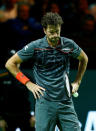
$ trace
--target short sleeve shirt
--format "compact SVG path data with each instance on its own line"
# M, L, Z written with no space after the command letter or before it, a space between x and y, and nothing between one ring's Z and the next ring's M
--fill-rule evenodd
M17 52L18 56L22 59L22 61L30 60L30 61L34 59L34 67L33 72L35 80L37 85L39 85L47 90L44 93L44 97L49 100L54 101L62 101L68 99L68 97L66 91L65 83L64 78L64 72L65 72L69 73L70 65L70 63L69 58L72 57L76 58L80 55L81 49L73 40L64 37L60 37L60 45L59 45L55 48L50 47L47 41L46 36L45 37L32 42L25 46L24 48Z

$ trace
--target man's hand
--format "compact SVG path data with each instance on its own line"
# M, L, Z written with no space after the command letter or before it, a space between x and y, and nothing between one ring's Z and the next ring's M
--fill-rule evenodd
M70 85L72 85L72 94L73 94L78 91L79 85L81 85L77 82L74 82Z
M43 91L45 91L45 89L35 84L30 81L26 83L26 87L32 92L35 98L35 99L40 98L40 95L44 96L43 95Z

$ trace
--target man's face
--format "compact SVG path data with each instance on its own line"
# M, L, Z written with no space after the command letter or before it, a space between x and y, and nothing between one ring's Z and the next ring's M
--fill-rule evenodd
M50 43L54 46L57 44L60 38L61 26L59 25L56 26L52 25L48 25L46 29L44 29L44 33L46 34L48 42Z

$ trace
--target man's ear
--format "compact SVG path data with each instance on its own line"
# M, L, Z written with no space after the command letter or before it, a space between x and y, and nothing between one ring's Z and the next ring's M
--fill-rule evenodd
M44 33L46 34L46 30L47 29L43 28Z

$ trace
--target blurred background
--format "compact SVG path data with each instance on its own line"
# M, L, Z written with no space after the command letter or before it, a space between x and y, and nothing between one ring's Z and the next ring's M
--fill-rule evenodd
M17 51L24 47L27 44L32 41L40 38L44 36L43 30L41 24L41 18L47 11L55 12L59 13L62 17L64 21L62 28L61 36L64 36L74 40L86 53L89 59L87 70L82 81L79 91L79 98L73 98L75 107L79 118L81 127L82 127L82 131L96 131L96 94L95 96L96 88L96 50L96 0L0 0L0 117L2 130L6 131L8 127L7 126L11 124L9 131L13 131L11 126L14 125L14 130L17 127L22 125L19 124L15 125L13 123L17 123L11 120L16 119L23 117L30 120L29 118L26 118L26 112L30 114L30 112L34 111L34 105L35 101L32 94L21 85L18 81L14 80L9 73L5 68L5 64L6 60L10 57ZM20 66L21 70L30 77L30 79L34 81L30 72L32 72L32 62L28 63L24 62L26 63ZM71 66L70 81L74 80L76 73L78 61L71 59ZM21 109L25 109L22 114L22 116L19 115L22 111ZM21 100L21 96L25 98ZM13 110L13 103L15 103ZM24 107L27 105L28 109ZM26 98L26 102L24 102L25 100ZM19 96L18 94L19 91ZM32 124L33 120L31 123Z

